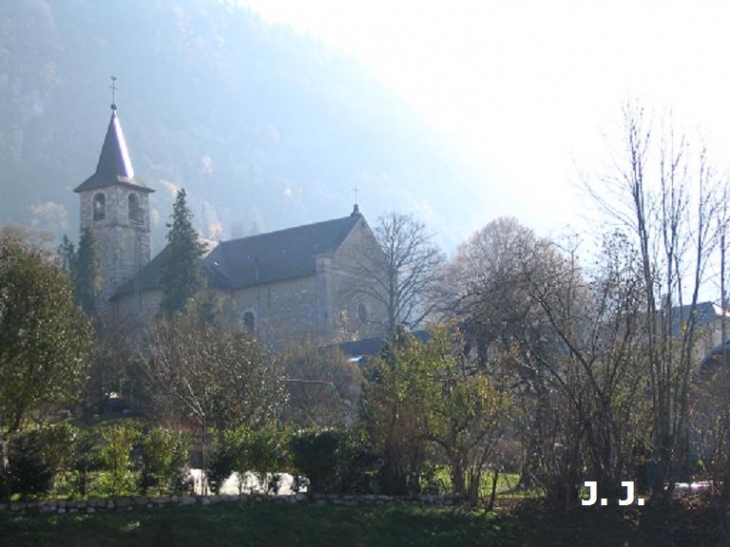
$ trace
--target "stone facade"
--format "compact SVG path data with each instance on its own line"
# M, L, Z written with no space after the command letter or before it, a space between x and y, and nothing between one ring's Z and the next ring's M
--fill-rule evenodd
M230 292L236 317L245 324L246 313L254 314L256 332L263 341L278 345L289 340L308 340L318 343L330 343L339 339L354 339L381 335L385 311L380 303L354 289L370 281L362 274L361 261L368 260L375 268L380 255L380 249L367 223L362 219L335 253L316 256L316 270L314 275L258 285ZM354 252L368 249L368 253L357 261L353 259ZM366 316L359 312L364 308L367 312Z
M80 227L82 232L88 228L99 242L101 268L102 288L97 304L99 308L103 307L117 290L150 261L149 193L154 192L136 177L115 105L112 105L112 113L95 172L74 190L80 197Z
M102 290L99 298L101 302L107 302L119 287L130 279L145 265L150 261L150 247L149 204L148 193L138 191L132 187L120 184L112 186L80 192L80 220L81 230L90 229L98 242L101 253ZM103 214L99 211L103 203Z
M234 288L222 287L209 280L210 284L219 296L228 301L231 321L243 327L253 328L259 340L273 346L281 346L291 341L308 341L321 344L381 335L385 314L381 303L356 288L372 283L363 272L377 268L382 255L376 240L363 216L358 216L346 237L333 251L314 256L314 270L307 275L286 276L282 279L257 282ZM113 301L117 314L136 320L141 317L148 321L157 312L162 293L161 288L154 282L159 280L158 256L142 274L134 289L135 282L128 283Z

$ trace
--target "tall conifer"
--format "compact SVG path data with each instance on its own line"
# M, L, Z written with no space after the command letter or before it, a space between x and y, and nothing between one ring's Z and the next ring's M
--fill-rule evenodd
M75 300L87 314L95 313L97 300L101 291L102 283L99 242L87 227L82 233L73 265L73 269Z
M163 289L163 295L160 305L160 310L168 316L185 309L188 301L201 291L204 283L201 265L199 260L204 252L204 246L198 239L198 235L192 224L193 216L186 202L186 191L182 188L177 194L171 217L171 222L167 224L169 231L167 235L168 245L164 252L165 258L162 268L161 282Z

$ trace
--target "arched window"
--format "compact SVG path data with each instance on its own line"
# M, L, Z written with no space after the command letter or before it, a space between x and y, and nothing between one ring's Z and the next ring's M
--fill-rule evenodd
M244 313L243 318L244 325L249 332L253 332L255 328L255 315L253 311L249 310Z
M100 220L105 218L105 196L101 193L97 193L93 199L93 220Z
M142 220L139 207L138 197L135 193L130 193L128 197L128 216L129 220L137 222Z

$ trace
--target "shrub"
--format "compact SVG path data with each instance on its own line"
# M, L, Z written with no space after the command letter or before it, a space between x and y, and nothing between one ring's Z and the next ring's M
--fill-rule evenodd
M301 431L291 437L290 444L293 465L296 471L306 476L309 480L309 493L339 493L364 489L363 480L367 459L363 445L356 433L346 430L327 429L319 431L309 430Z
M96 472L102 469L104 465L102 461L100 452L101 448L101 440L98 432L85 432L81 431L76 437L73 449L73 458L71 466L74 475L73 484L74 492L72 493L73 497L78 497L83 498L87 497L95 482Z
M184 489L187 468L189 439L187 435L161 428L153 428L146 433L139 444L141 463L141 471L138 484L141 490L146 494L152 487L160 495Z
M268 473L282 470L288 467L287 433L277 428L273 423L260 429L251 431L242 437L242 444L237 448L240 456L236 470L240 473L250 471L256 474L260 484L269 491L277 488L277 481L268 482Z
M235 456L235 445L234 438L225 432L221 432L218 436L206 464L205 474L208 485L214 494L219 494L224 483L234 470Z
M4 487L7 495L20 494L22 498L36 497L50 492L53 482L53 471L44 457L44 440L41 430L34 430L16 435L10 440L8 463L3 479Z
M102 432L102 440L103 444L100 455L106 472L104 479L103 489L111 496L117 496L133 488L134 484L132 480L133 461L131 456L132 450L139 435L139 431L131 426L124 425L109 428Z

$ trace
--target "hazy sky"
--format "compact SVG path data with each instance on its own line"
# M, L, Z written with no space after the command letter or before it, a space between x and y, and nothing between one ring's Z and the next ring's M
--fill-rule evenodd
M278 0L240 0L268 20L289 25L357 56L383 83L414 105L427 119L455 138L487 166L490 180L479 190L487 202L495 184L510 198L502 202L499 214L515 214L526 224L539 229L553 229L572 220L580 205L576 197L577 166L590 169L603 156L606 141L601 135L614 130L619 123L621 107L628 99L638 99L654 110L673 109L675 119L702 130L713 154L722 158L730 148L730 2L625 1L532 1Z

